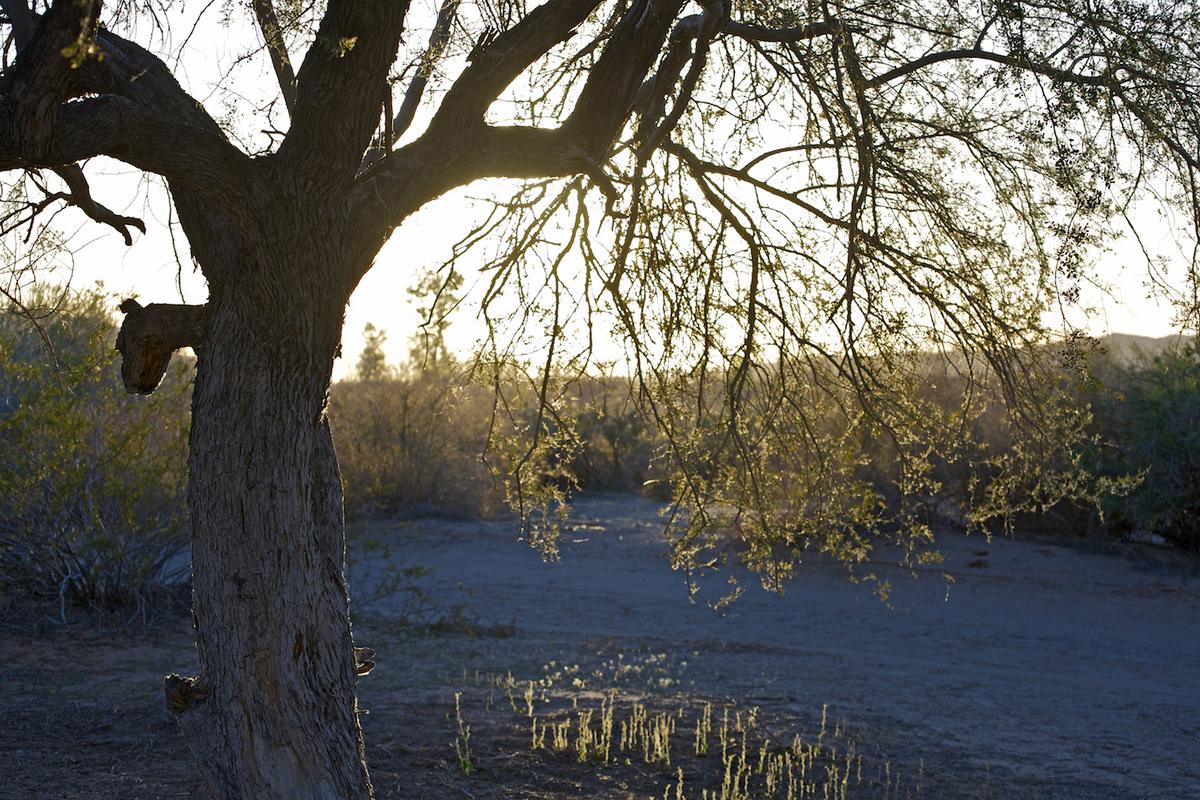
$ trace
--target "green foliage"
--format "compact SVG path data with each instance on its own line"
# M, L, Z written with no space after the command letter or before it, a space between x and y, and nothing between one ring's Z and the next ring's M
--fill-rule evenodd
M150 398L131 398L121 390L113 344L117 330L110 315L113 299L96 290L68 296L57 312L39 323L40 331L11 309L0 313L0 591L59 596L65 602L102 606L147 597L157 587L180 580L181 576L169 574L183 545L183 492L187 437L186 412L190 389L186 365L176 364L158 391Z
M1097 425L1113 445L1098 452L1098 471L1107 475L1142 474L1141 484L1125 496L1112 498L1105 506L1117 531L1155 533L1177 546L1193 550L1200 549L1200 346L1194 341L1152 357L1143 357L1128 365L1108 364L1103 377L1110 390L1097 396Z

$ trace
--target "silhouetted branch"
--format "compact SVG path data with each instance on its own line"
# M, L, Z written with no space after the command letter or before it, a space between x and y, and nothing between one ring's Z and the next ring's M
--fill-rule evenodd
M289 115L294 113L296 102L296 77L288 54L286 42L272 0L253 0L253 6L257 21L261 32Z

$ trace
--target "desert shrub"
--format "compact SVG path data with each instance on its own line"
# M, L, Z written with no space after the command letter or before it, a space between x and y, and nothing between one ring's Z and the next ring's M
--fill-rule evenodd
M76 294L63 294L58 309L35 325L11 308L0 313L0 591L59 597L66 603L106 606L145 598L186 577L186 564L179 556L183 547L183 488L186 462L187 410L190 386L188 365L176 362L158 392L147 398L127 396L122 390L113 345L117 329L110 312L115 299L94 290Z
M1105 505L1112 526L1119 534L1135 531L1157 534L1178 547L1195 550L1200 548L1200 347L1195 340L1155 356L1140 356L1130 363L1108 362L1099 374L1107 390L1096 397L1098 430L1112 445L1097 453L1097 470L1107 474L1138 473L1144 477L1139 486L1124 496L1111 498Z
M616 491L647 491L661 483L660 465L656 459L661 443L655 429L635 403L630 380L621 376L601 375L583 379L579 383L574 403L578 408L576 416L581 447L572 465L577 484L582 488Z
M1032 503L1006 521L1015 529L1064 535L1127 538L1131 533L1157 534L1176 546L1194 549L1200 546L1200 395L1200 358L1195 340L1183 340L1163 351L1161 343L1148 353L1126 345L1113 351L1104 340L1082 347L1065 346L1058 355L1060 363L1045 391L1061 392L1058 418L1026 420L1046 428L1079 425L1076 448L1029 450L1030 442L1014 435L1014 421L998 398L981 405L977 413L962 417L963 441L973 443L955 460L939 460L932 471L939 487L935 502L957 509L970 494L998 493L1010 480L1027 480L1037 469L1025 466L1026 475L1003 476L993 465L1024 448L1025 461L1083 482L1054 502ZM963 389L951 373L932 378L922 393L942 409L952 408Z
M492 398L485 390L470 385L448 367L443 369L380 372L373 380L342 380L332 387L330 395L330 420L342 472L347 512L353 516L375 511L405 511L436 510L461 516L481 516L496 512L500 503L498 489L481 457L486 449Z
M1133 529L1156 533L1179 546L1195 548L1200 489L1198 357L1196 347L1131 362L1103 356L1103 349L1084 341L1048 353L1023 405L1014 411L997 376L960 355L915 354L913 361L887 368L893 410L857 409L851 391L794 375L785 387L769 375L749 383L737 433L753 446L731 451L729 423L720 423L720 393L710 393L704 415L683 426L699 402L695 376L680 376L672 391L656 398L658 417L648 416L629 378L610 374L540 376L509 364L475 364L472 384L448 361L413 360L399 371L368 358L370 379L341 382L332 392L332 414L350 511L439 509L463 515L554 509L575 489L660 492L659 499L688 502L716 521L713 526L784 525L791 546L849 549L865 559L870 532L892 539L902 530L918 531L921 548L928 543L928 526L954 524L1078 535L1127 535ZM772 499L730 522L718 518L752 490ZM777 412L768 428L763 410L791 403L804 410L804 419ZM527 531L530 540L553 551L553 520L542 535ZM758 485L741 473L738 458L756 463ZM768 562L775 557L774 546L743 556Z
M414 347L408 361L395 368L382 361L383 332L368 325L367 346L359 360L354 377L334 384L330 396L330 417L341 468L348 513L437 511L464 516L488 516L513 510L525 521L540 515L549 520L565 498L577 489L637 490L653 475L655 433L631 399L628 379L599 376L552 376L544 406L542 378L510 362L479 359L464 366L441 351L435 360L424 345Z

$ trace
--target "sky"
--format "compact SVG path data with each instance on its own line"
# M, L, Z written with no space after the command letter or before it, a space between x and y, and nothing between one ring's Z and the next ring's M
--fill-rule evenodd
M120 297L136 297L142 302L203 302L206 296L205 283L188 258L186 242L176 227L173 239L169 206L162 185L117 162L96 158L87 167L96 197L115 210L145 218L148 230L127 248L118 233L94 224L73 208L59 215L59 225L73 254L73 265L56 277L82 288L101 281L106 290ZM393 363L409 353L409 341L422 321L408 291L426 270L441 265L449 255L451 246L465 231L464 223L478 213L469 197L496 188L496 183L459 190L431 204L401 226L377 258L376 265L362 281L347 308L342 357L335 366L334 379L350 374L363 344L363 329L368 322L388 333L385 350ZM184 47L159 42L156 50L173 52L179 81L219 119L227 120L247 137L249 146L263 146L262 123L246 111L278 94L266 58L247 59L230 74L224 68L257 47L257 40L244 38L253 29L244 20L226 28L219 13L210 13L195 27L175 21L172 31L192 31ZM1078 303L1060 310L1062 319L1097 336L1114 331L1156 337L1176 333L1169 305L1149 291L1145 262L1133 240L1118 240L1109 253L1097 255L1098 272L1110 286L1107 292L1085 286ZM451 348L465 354L477 343L483 330L476 307L467 302L453 315L447 336ZM1147 209L1138 212L1153 249L1171 250L1171 223ZM618 344L599 331L600 358L616 360L622 351ZM418 1L414 6L432 20L432 4ZM479 277L466 270L468 288ZM408 38L419 45L424 36L416 32ZM411 133L419 133L422 122L419 117Z

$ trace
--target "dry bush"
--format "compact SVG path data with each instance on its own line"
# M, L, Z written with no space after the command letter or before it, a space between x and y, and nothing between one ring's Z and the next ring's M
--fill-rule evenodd
M337 382L330 391L330 419L342 472L347 512L356 515L374 511L436 511L464 516L488 516L500 511L501 494L482 457L487 445L492 396L485 390L463 383L450 368L433 371L392 374L373 380L353 380Z

